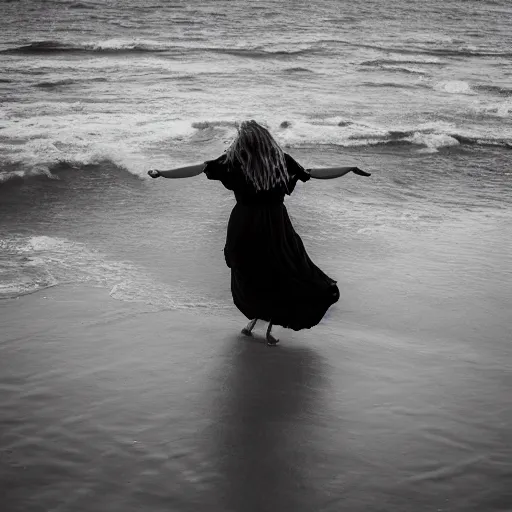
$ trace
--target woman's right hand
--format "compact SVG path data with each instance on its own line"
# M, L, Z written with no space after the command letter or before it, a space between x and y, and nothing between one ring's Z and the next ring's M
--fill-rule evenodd
M354 167L353 169L352 167L352 172L358 175L367 177L371 176L371 173L369 173L360 169L356 167Z
M153 178L157 178L161 175L159 171L155 169L152 169L148 171L148 175Z

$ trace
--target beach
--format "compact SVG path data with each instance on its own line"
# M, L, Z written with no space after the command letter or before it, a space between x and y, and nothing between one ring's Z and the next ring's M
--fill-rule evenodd
M349 322L334 326L329 322L307 333L281 332L280 346L267 348L261 325L252 339L239 334L240 321L190 312L156 311L114 300L99 288L60 287L1 303L1 316L9 321L1 336L1 472L3 508L10 511L65 510L275 510L281 507L296 510L448 510L455 511L508 510L510 506L510 340L496 336L485 341L468 326L465 339L447 336L416 337Z
M249 511L512 512L512 326L512 168L511 7L506 0L467 1L297 2L218 0L207 2L23 0L1 4L0 44L0 508L6 512L73 511ZM196 164L218 157L236 136L238 123L251 118L265 125L285 151L305 167L356 166L373 174L367 178L350 173L339 179L301 181L284 205L313 262L339 284L340 298L316 327L296 332L278 327L273 331L281 342L274 348L265 346L265 324L258 323L253 339L239 333L248 321L234 306L223 252L228 219L236 201L232 193L203 175L181 180L150 179L146 171Z

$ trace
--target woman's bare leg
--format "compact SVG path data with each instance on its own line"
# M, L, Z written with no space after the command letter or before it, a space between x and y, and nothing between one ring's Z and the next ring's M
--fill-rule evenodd
M252 331L255 326L258 319L257 318L250 321L245 328L242 329L241 333L248 336L252 336Z
M276 345L279 341L280 340L271 335L272 324L273 326L272 321L270 321L268 326L266 334L267 344L268 346L272 346Z

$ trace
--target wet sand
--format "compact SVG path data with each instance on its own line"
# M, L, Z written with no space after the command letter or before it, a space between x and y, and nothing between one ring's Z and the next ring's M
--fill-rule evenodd
M493 358L487 358L470 343L461 351L461 340L433 338L426 340L355 323L327 321L309 332L278 331L281 345L269 349L263 342L261 325L253 340L238 334L244 322L234 313L232 318L177 311L160 311L111 299L103 289L62 286L20 298L0 302L0 500L3 512L60 511L309 511L512 511L512 431L510 342L497 336Z

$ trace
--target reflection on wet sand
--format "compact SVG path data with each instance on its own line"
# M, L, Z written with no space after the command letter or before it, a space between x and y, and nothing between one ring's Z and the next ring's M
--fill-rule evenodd
M308 333L282 332L280 346L267 348L260 337L250 340L237 333L241 325L233 319L178 312L143 313L138 306L112 301L100 290L60 287L0 304L0 315L4 320L0 343L0 472L3 512L37 512L42 509L81 512L197 511L221 512L292 510L296 512L436 511L467 512L511 510L511 465L510 350L504 333L494 329L495 338L479 344L472 329L463 341L419 333L414 337L341 322L333 331L325 324Z
M507 489L511 438L506 426L511 424L510 407L503 406L506 395L504 368L485 366L485 348L478 354L466 353L463 358L455 345L450 349L431 340L427 347L418 341L347 330L339 345L328 334L309 348L298 346L290 340L275 349L261 352L256 343L233 342L232 353L218 369L223 379L223 390L215 404L215 424L211 431L212 460L221 476L221 510L291 510L298 511L347 509L353 511L378 510L408 511L414 503L414 510L444 510L459 511L508 510L512 496ZM480 369L476 372L473 364L475 356L480 360Z
M317 355L314 349L283 345L266 350L263 344L244 342L239 339L233 340L233 355L220 370L225 376L224 391L215 407L216 424L212 429L212 446L215 451L213 456L223 477L222 510L258 511L273 510L311 510L315 500L307 484L310 468L299 447L309 442L308 418L317 415L322 406L321 388L325 383L325 366L321 356Z

